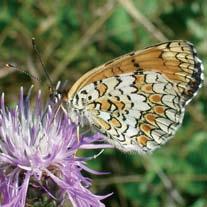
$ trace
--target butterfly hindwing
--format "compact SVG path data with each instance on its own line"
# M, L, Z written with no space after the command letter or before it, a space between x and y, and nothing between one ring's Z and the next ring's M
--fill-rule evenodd
M109 138L108 141L114 144L118 148L124 151L136 151L141 152L152 151L167 141L175 132L182 120L184 111L184 100L178 96L173 84L169 83L161 74L154 72L145 72L141 74L137 73L130 73L108 78L88 85L84 87L78 92L80 96L85 93L85 107L86 115L90 122L104 134ZM89 100L88 97L92 97Z

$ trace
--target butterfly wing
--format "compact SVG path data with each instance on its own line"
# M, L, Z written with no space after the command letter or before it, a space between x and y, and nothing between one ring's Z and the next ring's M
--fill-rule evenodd
M108 141L110 142L123 151L130 151L147 152L152 151L164 143L173 135L183 119L185 100L177 94L174 85L164 78L164 76L156 72L147 72L141 73L130 73L104 79L96 82L96 84L91 83L78 92L81 94L87 91L88 99L86 97L85 114L91 123L100 131L108 137ZM101 91L104 87L106 86L105 92Z
M112 60L88 72L79 79L73 86L70 90L68 94L68 100L72 99L77 92L82 88L87 85L96 81L122 74L127 73L139 71L150 71L159 72L163 74L170 81L178 85L180 93L184 96L189 100L195 95L201 85L203 78L203 66L201 60L198 58L197 53L193 45L186 41L180 40L176 40L163 43L147 48L143 50L130 53Z
M89 121L92 124L107 137L109 142L113 144L118 148L124 151L130 151L147 152L152 151L167 141L175 132L182 121L186 104L188 103L201 85L202 77L202 66L201 62L198 58L195 50L191 44L183 41L175 41L164 43L151 47L139 52L131 53L122 57L107 63L85 74L82 78L77 81L68 93L68 99L76 113L82 113Z

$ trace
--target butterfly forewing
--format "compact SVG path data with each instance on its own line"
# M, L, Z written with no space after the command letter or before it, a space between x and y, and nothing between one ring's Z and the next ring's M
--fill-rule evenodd
M68 93L68 100L71 106L71 110L86 117L98 130L105 134L109 142L113 144L118 148L124 151L130 151L147 152L152 151L167 141L175 132L182 121L184 113L185 106L192 98L196 93L202 82L202 65L192 44L184 41L173 41L154 46L138 52L133 52L109 62L83 75L74 85Z

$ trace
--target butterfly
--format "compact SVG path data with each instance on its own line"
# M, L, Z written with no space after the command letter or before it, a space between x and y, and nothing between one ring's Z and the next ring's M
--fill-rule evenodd
M151 152L158 148L168 141L175 133L182 123L186 106L197 93L202 84L203 78L203 66L201 60L198 58L196 50L192 44L186 41L180 40L176 40L155 45L142 50L127 54L112 60L84 74L71 88L66 95L66 99L70 116L73 121L80 124L86 120L105 136L106 140L120 150L126 152L135 152L142 153Z

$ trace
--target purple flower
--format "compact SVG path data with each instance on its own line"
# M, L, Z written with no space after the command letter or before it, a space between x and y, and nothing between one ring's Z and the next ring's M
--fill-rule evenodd
M91 158L82 158L75 155L79 149L93 149L110 147L109 145L101 144L102 138L97 135L89 137L82 137L78 140L76 131L76 127L63 112L56 112L51 106L47 106L45 111L40 103L41 98L40 91L37 97L35 106L32 108L29 101L29 95L23 97L23 89L21 89L19 102L14 109L8 109L4 103L4 95L2 93L0 111L0 206L5 207L24 207L29 200L28 195L30 191L41 194L45 194L59 204L69 200L73 207L101 207L106 206L100 201L108 196L97 196L87 189L91 186L91 180L80 173L84 171L95 174L102 174L90 169L86 165L86 161Z

